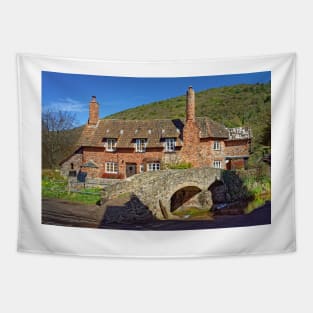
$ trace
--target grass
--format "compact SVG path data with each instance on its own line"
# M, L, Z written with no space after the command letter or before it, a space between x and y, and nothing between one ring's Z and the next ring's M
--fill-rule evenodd
M245 214L248 214L252 212L257 208L262 207L260 206L264 205L267 200L270 200L270 194L267 194L260 196L252 201L248 203L247 207L245 209Z
M271 181L270 177L266 176L255 177L251 176L252 177L247 177L243 179L243 185L247 188L249 195L255 199L259 198L263 195L272 193L271 192Z
M101 188L95 187L97 188L86 188L75 191L68 191L68 183L67 179L65 179L56 171L49 170L45 170L42 174L42 198L48 198L61 199L73 202L85 204L96 204L101 198Z
M192 164L190 163L180 162L182 163L172 164L168 165L168 168L171 169L187 169L192 167Z

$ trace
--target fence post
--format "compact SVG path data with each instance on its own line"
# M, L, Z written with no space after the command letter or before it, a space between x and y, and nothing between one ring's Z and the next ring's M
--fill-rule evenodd
M68 196L70 194L71 188L71 179L68 179Z

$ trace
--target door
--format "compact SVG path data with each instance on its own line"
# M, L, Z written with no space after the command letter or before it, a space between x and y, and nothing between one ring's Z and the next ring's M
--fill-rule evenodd
M126 163L126 177L132 176L132 175L136 174L136 164L134 163Z

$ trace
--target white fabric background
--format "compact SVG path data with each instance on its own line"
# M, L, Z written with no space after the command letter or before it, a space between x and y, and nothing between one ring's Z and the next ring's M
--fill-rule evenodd
M46 252L61 254L130 257L195 257L286 252L295 251L294 191L293 142L294 97L295 81L295 54L213 60L140 62L87 60L41 57L22 55L18 56L20 119L20 149L21 161L20 170L21 190L19 243L18 247L19 251ZM95 229L63 227L41 224L41 70L57 72L117 76L154 77L196 76L271 71L272 115L272 223L268 225L234 228L181 231L142 231Z
M111 312L163 312L239 312L243 313L275 311L279 312L312 311L311 290L313 254L312 244L313 232L313 213L311 201L313 173L309 158L313 153L313 148L308 142L313 113L312 90L313 47L310 40L313 26L311 1L265 0L259 3L250 0L220 1L196 0L192 1L174 0L145 1L141 0L107 0L73 1L4 0L0 4L0 25L1 43L0 74L2 107L0 128L1 148L0 160L2 177L0 181L1 201L0 253L1 257L0 280L1 301L0 310L4 312L76 312L106 311ZM18 202L18 133L15 52L25 52L73 57L96 58L140 59L209 58L267 54L297 51L296 146L295 150L296 170L297 252L283 255L250 257L239 257L181 260L129 260L94 258L57 257L44 255L16 253ZM3 153L4 147L9 153Z

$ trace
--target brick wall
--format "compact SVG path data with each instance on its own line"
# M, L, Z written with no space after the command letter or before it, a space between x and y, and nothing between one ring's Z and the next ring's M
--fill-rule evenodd
M230 156L245 156L249 155L249 144L247 139L245 140L239 140L229 141L225 141L225 155Z
M187 120L183 131L183 139L184 143L182 148L180 152L180 156L183 161L186 162L190 163L195 167L197 167L201 165L201 155L200 140L199 135L200 131L198 127L194 121L192 120Z
M118 163L118 171L122 176L123 179L126 174L126 163L136 164L136 173L140 173L140 165L143 164L145 165L145 171L146 169L146 164L153 160L158 160L162 161L163 153L163 148L148 149L145 153L135 152L133 148L129 149L119 149L118 152L109 152L104 149L106 148L85 148L83 155L83 162L87 162L92 159L99 167L98 172L98 177L105 176L105 162L113 162ZM121 178L120 174L117 178Z
M88 177L126 178L126 164L136 164L136 173L140 173L140 165L143 164L145 172L147 169L147 163L159 160L162 164L166 164L184 162L188 162L192 163L193 167L213 166L213 161L220 161L223 169L228 168L225 160L225 156L245 156L249 155L249 148L248 141L238 140L240 141L226 141L220 140L220 150L213 150L215 139L199 139L198 135L199 131L195 124L191 123L187 123L187 132L184 133L184 146L173 153L164 152L162 148L147 149L144 153L135 152L134 148L122 149L118 149L118 152L107 152L105 148L87 147L72 156L64 162L61 168L62 174L67 176L69 172L72 168L78 172L81 165L91 160L97 164L98 168L82 168L83 171L88 173ZM105 166L105 162L113 162L118 163L118 174L106 173ZM231 160L231 169L244 168L244 158L241 159Z
M81 171L87 173L87 177L90 178L95 178L99 177L99 168L87 167L83 167L82 166Z
M245 167L245 163L244 159L232 159L231 161L230 159L231 167L230 169L244 169Z

